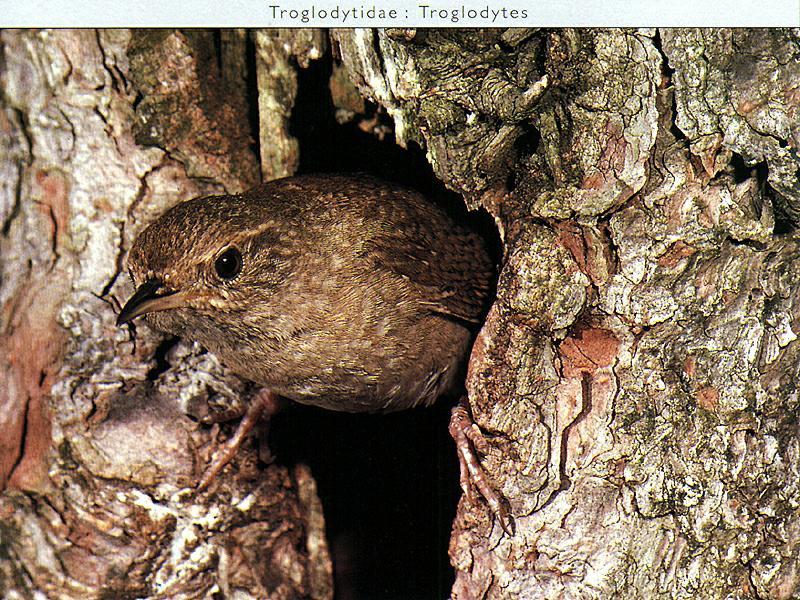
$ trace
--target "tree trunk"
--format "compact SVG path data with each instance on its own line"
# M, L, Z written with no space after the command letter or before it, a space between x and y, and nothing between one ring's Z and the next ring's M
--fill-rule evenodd
M3 226L0 361L4 385L0 391L0 485L8 489L0 499L0 597L27 598L40 591L50 598L216 597L259 598L332 598L331 570L315 483L307 469L273 466L259 473L252 449L240 455L235 477L224 477L210 493L197 493L194 488L218 437L219 426L202 425L207 400L243 395L243 384L197 347L161 338L144 326L125 331L114 324L120 301L132 293L132 285L121 265L135 235L169 205L200 194L243 191L260 180L246 105L245 32L85 31L3 31L2 194L0 217ZM287 149L272 167L275 172L292 165L291 144L285 125L270 128L278 147ZM258 83L268 89L278 77L261 68ZM293 95L282 94L288 112ZM275 64L289 59L273 53Z
M515 531L506 535L482 502L461 501L450 544L455 598L791 598L800 595L800 410L797 389L800 274L795 226L800 215L800 38L785 30L511 30L336 30L329 33L336 62L330 88L337 108L350 115L366 109L346 91L351 84L392 118L397 142L421 144L438 179L494 218L504 246L496 299L473 349L467 383L472 414L491 442L481 464L510 505ZM327 50L321 31L256 32L253 65L249 65L246 33L85 31L3 32L0 180L0 487L0 596L26 598L39 591L50 597L332 597L331 568L314 480L306 467L257 469L254 448L243 452L210 493L193 491L221 428L205 424L214 405L230 409L246 392L245 385L199 347L159 337L144 326L132 331L115 328L116 304L133 290L123 270L125 253L138 232L166 207L194 195L245 189L259 180L293 172L299 149L287 130L297 91L297 69ZM256 86L259 110L256 118L246 102Z
M394 118L398 140L423 143L436 175L473 207L482 206L492 214L503 237L504 255L496 299L474 348L467 382L474 419L494 440L483 464L511 505L517 532L507 536L482 504L461 503L451 542L456 598L791 598L800 595L800 440L797 377L800 275L795 227L800 207L800 47L797 32L776 30L632 30L380 31L343 30L333 34L354 83Z

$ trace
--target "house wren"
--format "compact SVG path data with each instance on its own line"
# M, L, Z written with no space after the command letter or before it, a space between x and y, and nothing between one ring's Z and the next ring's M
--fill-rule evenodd
M446 391L457 388L472 336L470 326L479 323L489 296L494 268L479 237L455 224L447 214L416 193L364 176L317 175L285 178L267 183L243 194L197 198L173 207L137 236L126 263L137 290L119 314L118 325L142 315L155 329L200 342L236 373L262 386L238 429L201 479L201 488L208 484L232 457L245 435L258 419L275 410L278 396L337 411L392 411L430 403ZM459 445L463 486L472 479L498 515L504 516L497 500L469 446L476 434L462 407L455 409L451 429Z

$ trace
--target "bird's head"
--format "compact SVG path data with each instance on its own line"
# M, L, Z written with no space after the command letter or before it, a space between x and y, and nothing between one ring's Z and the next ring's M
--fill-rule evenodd
M145 314L147 322L157 329L178 335L195 330L223 328L243 316L252 315L252 310L282 279L288 261L276 243L279 236L278 222L270 217L266 205L236 196L214 196L190 200L173 207L145 229L135 240L127 260L127 267L137 289L122 309L117 320L119 326Z

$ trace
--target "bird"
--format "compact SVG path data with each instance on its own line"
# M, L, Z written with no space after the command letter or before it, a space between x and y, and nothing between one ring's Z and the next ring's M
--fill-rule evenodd
M331 410L349 412L390 412L428 404L463 385L464 364L490 299L496 269L480 236L454 221L447 212L417 192L364 174L318 174L288 177L266 182L244 193L199 197L176 204L144 229L135 239L127 258L127 267L136 290L118 314L118 326L141 316L153 329L199 343L239 376L260 386L237 430L213 460L200 481L200 489L208 486L234 455L254 424L277 411L283 399ZM454 411L450 429L459 447L462 488L472 480L506 527L505 509L477 462L473 446L481 442L461 403Z

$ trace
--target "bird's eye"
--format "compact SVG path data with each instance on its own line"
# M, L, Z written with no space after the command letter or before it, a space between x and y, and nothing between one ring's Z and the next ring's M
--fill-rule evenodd
M224 251L216 260L214 265L216 273L221 279L228 280L234 279L241 271L243 264L242 255L238 249L231 247Z

